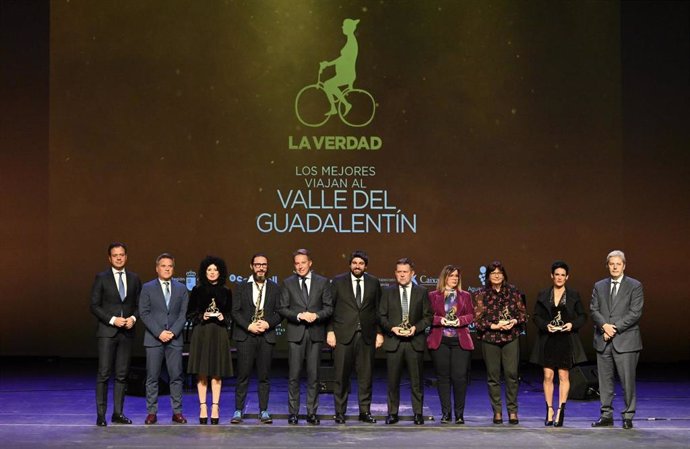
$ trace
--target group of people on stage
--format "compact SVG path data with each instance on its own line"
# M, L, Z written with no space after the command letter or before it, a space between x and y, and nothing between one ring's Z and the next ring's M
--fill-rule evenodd
M164 361L169 375L173 423L187 423L182 411L183 362L183 331L187 319L194 323L186 372L197 376L200 424L218 424L222 379L234 375L227 329L231 328L237 351L235 410L230 422L235 424L243 422L249 378L256 365L260 423L273 423L268 409L271 365L276 338L276 326L286 319L288 350L288 424L299 424L300 378L306 364L306 422L319 425L318 375L323 343L333 348L335 423L345 424L351 376L355 370L358 388L359 422L377 423L371 412L373 365L377 348L385 350L387 369L387 424L398 423L401 373L405 367L409 375L414 424L423 425L423 355L428 348L436 371L442 423L464 424L465 401L473 341L468 328L474 323L486 366L488 390L495 424L502 424L501 372L504 380L508 423L518 424L518 383L519 339L527 320L524 297L509 281L505 267L498 261L488 264L488 283L473 295L462 289L461 270L455 265L444 265L433 292L412 282L415 266L408 257L395 261L395 283L383 289L377 278L367 273L368 257L364 251L354 251L349 258L349 271L330 280L313 272L310 251L301 248L293 253L294 272L280 286L268 278L269 260L264 253L253 254L250 264L252 275L235 289L235 296L225 284L228 276L225 261L209 255L200 262L199 282L189 294L186 286L173 279L175 257L165 252L156 259L157 278L142 285L136 274L126 269L127 247L122 243L111 243L107 251L111 267L96 276L91 295L91 311L98 319L97 425L106 426L107 382L115 371L112 423L131 424L131 420L122 413L135 323L140 319L145 327L147 424L157 423L158 381ZM624 392L623 428L631 428L636 405L635 370L642 347L639 326L644 300L641 282L624 275L625 254L614 250L606 257L609 276L594 285L590 308L595 327L594 346L596 350L602 414L592 427L613 426L614 371L618 372ZM545 426L563 426L569 389L569 369L587 359L577 333L588 319L578 293L566 286L570 267L560 260L551 266L552 286L539 293L532 316L540 333L529 360L544 367ZM554 375L558 373L559 396L554 409ZM209 383L211 388L211 407L207 405Z

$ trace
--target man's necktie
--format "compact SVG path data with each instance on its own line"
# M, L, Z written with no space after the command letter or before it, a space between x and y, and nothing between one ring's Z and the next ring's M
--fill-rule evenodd
M118 272L119 278L118 285L118 289L121 300L122 301L124 302L126 295L125 287L123 279L123 272Z
M356 279L357 284L356 285L356 291L355 296L358 307L361 307L362 303L362 295L361 284L361 279Z
M307 281L307 277L305 276L303 277L301 277L302 285L301 290L306 304L307 302L308 304L308 291L306 281Z
M256 301L254 305L259 308L261 308L262 297L262 293L265 283L261 284L257 283L258 289L258 293L256 299Z
M170 299L171 299L170 285L169 281L165 281L164 283L165 285L165 289L164 293L166 305L166 308L170 309L169 308Z
M612 301L614 301L617 294L618 281L612 281L611 296L610 294L611 300Z
M407 290L407 286L403 286L402 301L402 313L403 319L404 319L408 318L409 314L409 308Z

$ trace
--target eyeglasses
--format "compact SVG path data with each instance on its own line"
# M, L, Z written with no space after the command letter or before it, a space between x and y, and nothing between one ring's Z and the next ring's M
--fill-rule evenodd
M252 265L256 268L267 268L268 266L268 264L266 263L253 263Z
M498 275L503 276L503 273L501 272L491 272L490 275Z

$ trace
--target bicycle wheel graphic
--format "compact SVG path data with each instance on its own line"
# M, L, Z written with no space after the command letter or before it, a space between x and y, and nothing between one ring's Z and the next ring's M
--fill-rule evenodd
M352 106L348 113L345 115L345 106L342 102L338 104L338 112L342 121L349 126L354 127L363 127L369 124L374 118L376 107L376 103L372 95L367 91L360 89L350 89L343 93L346 99Z
M295 112L296 116L301 123L308 127L319 127L326 123L331 117L324 114L331 108L326 94L319 84L313 84L305 87L299 91L295 99Z

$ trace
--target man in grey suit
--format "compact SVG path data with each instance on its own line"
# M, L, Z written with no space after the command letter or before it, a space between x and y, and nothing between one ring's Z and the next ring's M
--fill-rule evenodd
M125 269L127 258L127 248L124 243L114 242L108 246L108 259L111 267L96 275L91 293L90 311L98 318L97 330L98 348L98 368L96 392L97 412L97 426L107 426L106 417L108 382L114 367L115 377L113 396L114 407L111 422L122 424L129 424L133 422L123 414L123 408L130 363L131 348L134 337L134 325L138 316L138 299L141 289L141 282L137 274Z
M307 381L307 422L313 425L318 425L320 421L317 415L318 401L317 385L321 350L325 337L325 324L333 311L333 307L329 280L311 271L312 261L309 251L305 249L300 249L292 254L295 274L284 280L281 292L281 298L278 311L287 321L289 377L288 397L289 405L289 424L294 425L298 423L300 399L300 377L303 361L306 357Z
M399 420L398 412L399 408L401 373L404 364L407 368L410 379L411 396L415 425L423 425L423 392L422 377L423 357L426 346L425 329L432 325L433 315L426 289L412 283L414 275L414 264L408 257L397 260L395 275L397 282L383 290L379 308L380 324L384 332L383 348L386 352L387 364L387 392L388 414L385 424L396 424Z
M632 429L636 405L636 369L642 345L639 326L644 301L643 286L639 281L624 275L626 260L623 251L615 250L608 254L606 263L611 276L595 283L590 306L593 320L595 324L594 347L597 353L597 364L601 406L601 414L599 419L592 423L593 427L613 426L614 371L617 371L623 388L625 407L622 413L623 429Z
M366 273L368 258L366 252L357 250L350 255L350 271L334 278L332 282L332 294L334 306L333 315L327 327L327 342L334 350L335 385L334 389L335 419L336 424L344 424L350 390L352 369L356 367L358 386L359 420L368 423L376 423L376 419L369 413L372 397L372 374L376 349L383 345L383 337L378 322L378 309L381 293L379 279Z
M158 380L160 376L163 361L165 361L169 376L170 394L173 413L172 422L183 424L187 422L182 412L183 366L182 362L183 340L182 335L188 307L188 294L186 286L173 279L174 258L171 254L163 253L156 258L156 266L157 278L144 284L139 299L140 317L145 326L144 344L146 351L146 365L147 369L146 390L147 416L144 424L155 424L157 420L158 398Z

